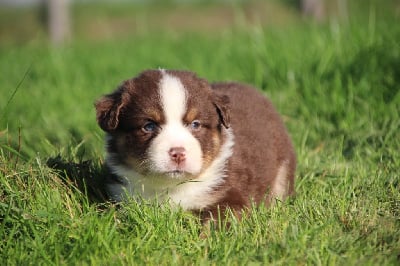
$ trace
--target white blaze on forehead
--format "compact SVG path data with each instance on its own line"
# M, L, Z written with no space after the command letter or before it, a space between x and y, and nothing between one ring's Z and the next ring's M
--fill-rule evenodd
M162 78L159 83L161 100L163 108L167 123L181 122L186 110L186 90L183 85L179 79L173 76L168 74L162 69Z

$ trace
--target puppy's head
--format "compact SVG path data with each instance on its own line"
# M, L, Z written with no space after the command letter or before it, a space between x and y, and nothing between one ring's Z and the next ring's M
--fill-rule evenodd
M146 176L156 176L180 178L184 179L194 178L209 166L218 153L223 141L223 129L229 127L228 100L227 96L218 96L211 89L207 81L199 78L193 73L181 71L151 70L142 73L137 77L126 81L114 92L99 99L95 104L98 124L107 134L107 143L108 163L113 167L125 167Z

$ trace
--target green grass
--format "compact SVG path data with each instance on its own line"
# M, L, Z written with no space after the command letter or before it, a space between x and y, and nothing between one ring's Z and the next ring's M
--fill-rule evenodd
M77 40L65 47L55 49L42 42L18 46L0 45L0 265L51 264L106 265L167 264L227 264L237 265L256 264L299 265L306 264L327 265L399 265L400 241L400 27L396 15L366 8L367 12L346 24L331 21L325 25L299 23L281 28L243 27L225 29L222 35L198 33L168 34L144 34L126 38L93 42ZM203 229L197 218L186 212L153 202L129 202L120 207L98 202L81 190L93 193L93 184L102 174L103 146L101 130L96 125L93 103L99 96L110 91L123 80L144 69L157 67L189 69L210 80L237 80L255 85L271 98L282 115L292 137L298 157L296 196L270 209L261 207L252 209L250 215L239 222L233 220L230 229ZM56 164L65 172L60 172L47 166L49 158ZM82 185L83 178L88 186Z

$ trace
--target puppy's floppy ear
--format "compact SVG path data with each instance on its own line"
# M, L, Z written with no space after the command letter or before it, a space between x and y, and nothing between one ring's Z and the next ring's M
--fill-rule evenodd
M228 96L226 95L218 95L214 93L213 96L213 103L216 108L217 112L219 116L220 121L226 129L230 127L230 110L229 105L230 101Z
M96 101L95 105L97 121L99 125L103 130L107 132L111 132L115 130L118 126L119 120L119 116L122 109L127 103L129 100L129 94L123 92L122 86L115 91L111 94L106 95Z

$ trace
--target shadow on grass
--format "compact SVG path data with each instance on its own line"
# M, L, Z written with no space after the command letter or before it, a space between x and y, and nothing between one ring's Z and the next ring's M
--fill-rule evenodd
M89 160L83 161L78 163L65 160L59 154L58 156L49 158L47 161L47 166L57 171L63 181L67 183L67 185L72 185L74 186L85 195L87 196L90 203L103 203L107 202L107 197L106 192L103 185L106 177L109 173L105 167L99 167L94 165L93 161Z

